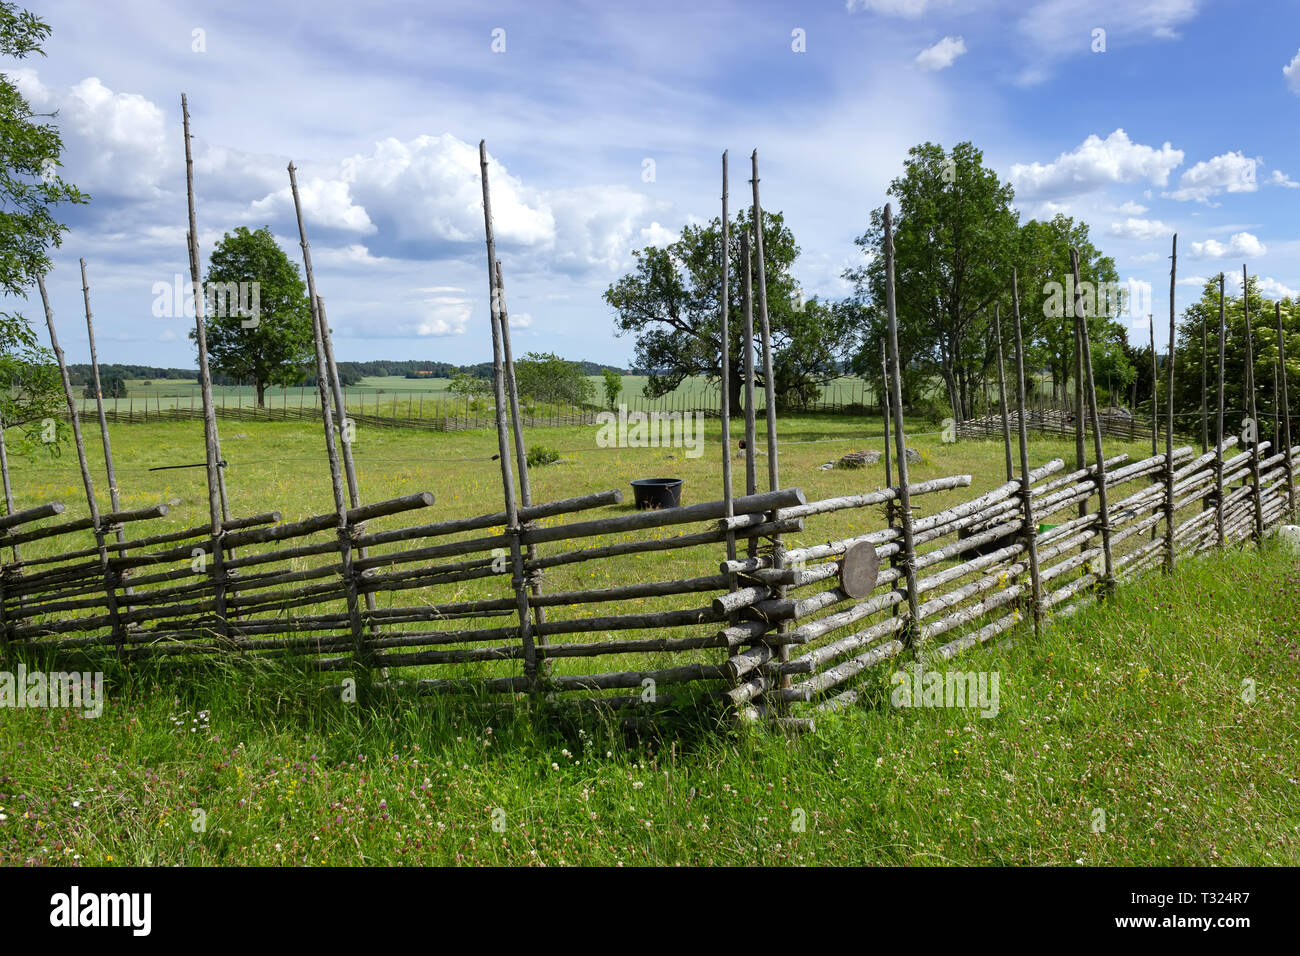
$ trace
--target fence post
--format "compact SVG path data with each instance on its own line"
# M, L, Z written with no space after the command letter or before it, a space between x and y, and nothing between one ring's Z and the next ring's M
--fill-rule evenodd
M1294 465L1292 454L1289 399L1288 395L1285 334L1282 319L1280 302L1275 302L1275 311L1277 324L1280 376L1280 394L1279 399L1282 410L1281 420L1283 452L1287 486L1288 514L1294 518L1296 507L1295 498Z
M1006 388L1000 317L1000 304L995 304L995 323L999 397L1007 481L1011 481L1013 476L1013 470Z
M1223 472L1224 468L1224 378L1225 352L1225 312L1224 291L1225 275L1221 271L1219 281L1218 364L1217 373L1217 409L1215 471L1216 493L1216 531L1218 544L1221 549L1225 545Z
M502 321L495 269L496 260L494 231L490 201L490 191L485 140L481 140L479 148L489 276L490 310L493 350L495 414L500 465L507 518L507 534L511 537L512 583L515 593L526 681L532 689L537 687L537 659L532 634L521 544L522 529L518 517L513 473L505 421L506 405L503 360Z
M1030 567L1031 591L1031 611L1036 637L1040 634L1042 611L1041 588L1036 544L1037 526L1034 515L1029 479L1028 442L1027 424L1025 419L1026 403L1023 338L1019 305L1017 270L1013 267L1012 274L1013 296L1013 320L1015 336L1017 401L1018 407L1018 441L1021 475L1021 485L1020 494L1025 523L1024 536Z
M1104 574L1101 579L1102 596L1108 596L1114 589L1114 582L1104 452L1096 395L1095 380L1091 357L1089 335L1083 310L1079 307L1076 311L1076 322L1079 332L1083 366L1086 374L1086 388L1089 410L1094 436L1094 452L1096 460L1096 474L1094 479L1098 496L1098 519L1102 541ZM1076 290L1080 288L1078 250L1071 248L1071 258Z
M909 616L904 635L904 643L914 648L919 659L921 651L919 605L916 581L915 554L901 392L901 370L897 340L897 321L895 297L892 207L887 202L883 216L886 278L887 335L891 376L888 385L894 420L895 444L897 454L899 515L903 541L902 565L906 582Z
M1174 571L1176 562L1174 532L1175 528L1173 481L1173 440L1175 345L1175 328L1176 254L1177 234L1173 234L1172 243L1169 306L1169 354L1167 380L1166 458L1164 474L1165 490L1165 569L1169 574Z
M1250 420L1253 439L1250 455L1252 494L1254 511L1253 538L1257 543L1262 542L1263 532L1262 505L1259 469L1260 459L1260 431L1257 412L1256 391L1254 371L1253 336L1249 311L1249 286L1246 266L1243 264L1243 309L1245 321L1246 351L1246 384L1248 400L1247 411Z

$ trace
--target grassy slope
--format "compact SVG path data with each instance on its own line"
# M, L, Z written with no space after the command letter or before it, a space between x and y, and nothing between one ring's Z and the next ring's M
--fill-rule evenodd
M1121 590L1112 605L1086 609L1047 628L1039 642L1021 630L1012 642L959 657L956 667L1000 672L1001 711L991 720L965 710L891 709L882 690L874 705L820 720L816 735L792 739L759 730L738 734L688 722L659 738L629 737L594 718L582 727L521 715L467 713L450 704L394 699L373 710L337 702L304 705L308 682L290 673L221 671L188 686L163 673L115 683L103 717L89 721L54 711L0 711L0 863L160 864L557 863L1260 864L1300 864L1300 803L1297 692L1300 687L1300 575L1295 556L1270 548L1258 557L1250 550L1185 562L1173 579L1157 575ZM193 809L206 810L206 833L191 828ZM1105 832L1091 830L1097 809L1106 811ZM1242 700L1246 679L1254 680L1255 702Z

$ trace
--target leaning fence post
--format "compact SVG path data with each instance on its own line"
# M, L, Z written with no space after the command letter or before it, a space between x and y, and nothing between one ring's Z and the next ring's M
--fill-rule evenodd
M1005 376L1000 314L1000 304L995 304L995 317L996 345L998 368L998 377L999 399L1001 410L1001 419L1004 447L1005 465L1007 481L1011 481L1013 476L1013 469Z
M901 369L898 348L894 272L893 224L891 206L886 203L883 216L886 277L887 336L891 376L888 384L894 420L894 435L897 454L898 484L898 505L903 548L902 565L906 582L909 616L904 635L905 643L915 648L919 656L921 648L918 593L915 564L916 559L910 498L901 391Z
M1176 255L1177 235L1172 237L1169 307L1169 355L1167 377L1166 457L1164 474L1165 490L1165 570L1171 574L1175 569L1176 558L1175 551L1174 481L1173 446L1174 408L1175 332Z
M1280 383L1280 394L1279 399L1282 411L1281 419L1283 463L1285 467L1288 504L1288 514L1294 517L1296 508L1295 497L1294 465L1292 454L1289 399L1288 393L1285 337L1280 302L1275 302L1275 309L1277 326L1279 357L1278 362L1280 369L1279 379Z
M744 374L746 495L754 495L757 489L756 472L756 410L755 405L752 289L752 268L750 250L749 229L741 233L741 258L744 265L742 275ZM750 536L746 555L752 559L757 553L757 537Z
M734 515L730 437L730 364L729 313L729 248L728 171L728 151L724 150L722 158L721 270L720 319L721 347L720 390L720 419L722 454L722 476L725 517L729 519ZM735 531L728 527L726 545L727 559L733 562L736 558ZM730 577L732 590L735 586L735 574Z
M518 517L513 471L510 462L510 444L506 428L506 406L500 304L495 272L496 255L493 222L490 201L490 190L485 140L481 140L479 148L488 263L490 302L490 318L493 348L495 415L498 440L498 450L507 518L507 533L511 540L512 584L515 592L519 624L519 634L524 660L525 677L530 686L536 687L537 675L536 651L533 641L521 543L522 531Z
M1093 440L1096 463L1095 483L1098 496L1098 519L1102 541L1104 574L1101 581L1103 595L1107 595L1113 590L1114 581L1104 453L1091 356L1089 335L1083 308L1078 308L1075 320L1079 336L1083 366L1085 371L1088 406L1094 436ZM1070 250L1076 289L1080 287L1079 274L1079 256L1077 248Z
M1248 412L1253 440L1250 452L1252 495L1254 510L1253 538L1258 543L1262 541L1263 533L1262 503L1259 466L1260 462L1260 434L1255 389L1253 343L1253 338L1249 312L1249 286L1246 266L1243 264L1243 307L1245 322L1246 354L1246 384L1248 399Z
M1225 354L1225 308L1224 293L1225 275L1221 272L1219 278L1218 366L1217 371L1217 409L1215 471L1216 493L1216 531L1219 548L1225 545L1223 486L1224 460L1224 376Z
M72 428L73 436L89 511L89 516L94 534L103 576L107 609L113 635L120 653L125 647L125 634L120 620L116 592L117 585L116 573L110 564L106 546L104 528L101 521L81 431L79 413L67 369L64 354L59 342L55 328L53 314L42 275L38 275L37 280L46 318L51 344L58 364Z
M1019 302L1017 269L1012 269L1013 299L1013 318L1015 337L1017 401L1018 405L1018 440L1021 476L1020 494L1025 523L1024 537L1029 558L1032 601L1031 611L1036 636L1040 634L1042 610L1041 584L1036 546L1037 528L1033 510L1028 453L1028 435L1025 417L1026 399L1024 364L1024 353Z

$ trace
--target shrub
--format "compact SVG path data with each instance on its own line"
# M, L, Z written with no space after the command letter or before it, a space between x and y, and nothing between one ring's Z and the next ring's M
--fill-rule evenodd
M528 450L527 457L527 462L530 467L536 467L552 463L559 461L560 455L558 451L543 445L535 445Z

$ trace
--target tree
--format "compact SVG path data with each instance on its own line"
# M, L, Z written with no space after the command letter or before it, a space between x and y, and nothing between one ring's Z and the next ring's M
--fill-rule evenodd
M720 379L722 346L719 307L721 292L721 219L716 217L709 225L686 225L679 240L664 248L650 247L634 252L635 270L609 287L603 297L614 310L616 335L635 334L636 365L649 372L644 394L654 398L673 391L687 378L699 375ZM766 287L773 356L774 386L780 402L787 403L839 375L853 337L846 323L856 312L817 304L810 316L791 271L800 250L780 213L765 213L763 233ZM751 228L750 210L742 210L730 226L730 275L728 297L730 344L730 409L739 414L743 382L742 322L743 318L741 236ZM755 344L758 350L760 323L756 276L753 283ZM762 363L756 360L756 380L762 382Z
M565 360L553 354L529 352L514 364L517 387L520 396L542 402L571 405L580 407L589 404L594 398L595 388L578 363Z
M207 278L205 312L206 335L212 369L236 380L253 382L258 406L263 408L267 385L293 386L302 380L304 371L314 359L314 339L310 304L297 267L277 245L268 227L253 231L241 226L232 233L226 233L211 255Z
M959 143L949 154L939 145L928 142L911 148L902 176L892 181L888 193L898 202L894 222L895 277L900 353L943 379L954 415L960 420L969 413L976 377L980 374L983 354L994 304L1007 290L1017 234L1017 215L1011 209L1013 190L982 164L982 152L968 142ZM882 207L872 211L869 229L855 241L871 257L867 265L845 271L845 278L854 282L860 297L884 308L885 290ZM878 343L867 343L868 357L879 353Z
M101 376L101 388L103 398L118 398L127 397L128 393L126 381L120 374L111 372ZM92 377L83 387L83 398L94 399L96 396Z
M614 410L618 397L622 390L622 380L620 375L611 369L606 368L602 370L603 383L606 405L610 410Z
M491 389L488 380L460 372L455 375L448 386L448 392L458 397L469 401L472 405L477 406L478 402L489 394Z
M50 268L49 249L59 246L67 227L54 218L54 209L62 203L85 204L90 198L58 176L63 145L56 126L36 121L53 114L36 114L8 77L0 74L0 294L23 297ZM42 448L57 455L59 443L47 441L51 421L60 434L66 429L58 416L63 403L62 386L51 351L41 346L28 320L21 313L0 312L0 420L8 431L5 437L10 452L29 455ZM45 22L11 2L0 3L0 55L22 60L32 54L44 55L42 45L52 32Z

